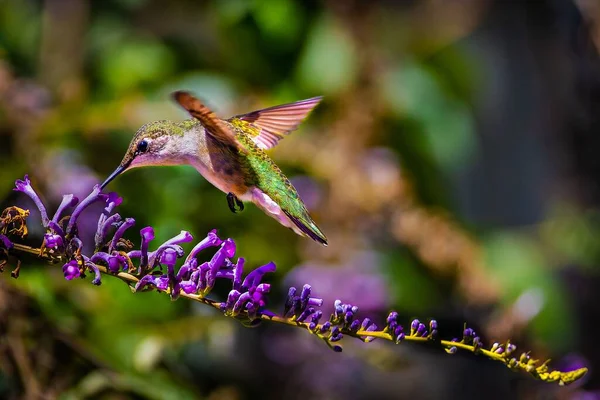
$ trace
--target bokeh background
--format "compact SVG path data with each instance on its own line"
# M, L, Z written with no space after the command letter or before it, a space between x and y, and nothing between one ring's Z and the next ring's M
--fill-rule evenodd
M158 293L133 294L122 282L106 278L100 288L83 281L65 281L60 270L28 259L18 280L0 275L0 398L187 399L592 399L600 388L597 320L599 316L600 204L600 4L594 0L503 1L499 0L358 1L274 0L175 1L145 0L0 0L0 206L32 204L12 191L14 180L27 173L52 210L65 192L84 196L116 167L138 126L153 120L188 118L168 97L175 88L194 91L223 117L322 94L325 100L298 131L269 152L294 183L331 243L326 249L283 228L252 206L236 216L229 211L224 196L189 167L154 168L130 171L110 185L125 199L119 213L136 218L138 227L153 225L161 241L186 228L199 238L212 228L236 240L251 269L273 259L279 271L270 278L274 288L271 307L279 310L288 286L309 283L329 305L337 298L360 306L361 314L382 321L392 307L406 320L437 318L442 337L459 336L465 320L484 336L487 344L508 339L567 370L584 363L591 369L583 383L565 388L542 383L470 354L450 356L436 348L376 342L367 345L347 339L343 354L334 353L312 336L287 327L263 326L252 330L184 299L173 303ZM31 214L29 242L38 244L42 233ZM94 229L96 215L90 211L86 231Z

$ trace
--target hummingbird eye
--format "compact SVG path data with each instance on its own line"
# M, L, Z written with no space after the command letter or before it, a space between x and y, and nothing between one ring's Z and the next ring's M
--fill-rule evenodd
M143 153L147 151L148 145L148 141L144 139L138 143L137 150L139 153Z

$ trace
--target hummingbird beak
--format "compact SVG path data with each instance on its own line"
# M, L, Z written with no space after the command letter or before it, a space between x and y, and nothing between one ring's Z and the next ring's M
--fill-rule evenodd
M111 175L104 181L100 187L102 189L103 189L113 180L127 169L129 163L125 165L119 165Z

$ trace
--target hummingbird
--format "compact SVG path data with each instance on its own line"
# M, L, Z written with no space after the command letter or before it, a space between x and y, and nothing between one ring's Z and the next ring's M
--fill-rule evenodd
M145 124L136 132L121 162L112 174L102 183L101 188L106 187L111 181L124 172L137 167L156 166L191 165L214 186L226 194L227 203L232 212L243 211L245 202L252 202L267 214L299 235L308 237L327 247L327 239L313 220L294 186L265 151L276 146L279 141L296 129L321 100L321 96L237 115L227 119L219 119L214 112L188 91L175 91L171 97L193 117L181 122L161 120Z

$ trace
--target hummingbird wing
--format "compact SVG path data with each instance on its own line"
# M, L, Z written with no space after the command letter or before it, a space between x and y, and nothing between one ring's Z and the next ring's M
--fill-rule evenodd
M258 147L262 149L268 149L273 147L282 139L296 129L300 124L316 106L322 100L322 96L312 98L299 101L292 103L275 106L232 117L228 121L235 125L241 121L243 121L250 124L257 129L247 131Z
M215 113L205 105L198 99L188 92L182 91L177 91L172 93L173 99L181 106L188 111L188 113L199 121L209 134L222 143L229 144L241 148L236 138L235 134L224 121L217 117Z

